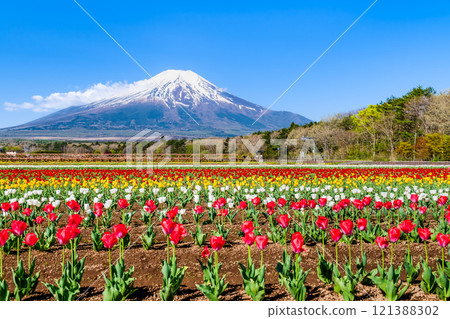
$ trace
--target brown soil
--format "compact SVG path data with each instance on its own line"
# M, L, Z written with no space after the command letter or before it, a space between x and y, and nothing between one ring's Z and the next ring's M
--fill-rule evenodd
M125 254L125 263L127 267L135 266L134 276L136 280L134 285L137 290L129 299L134 300L160 300L159 291L162 286L161 259L166 258L166 240L157 221L154 228L157 232L156 243L149 251L143 249L139 236L147 229L139 219L139 213L135 214L131 227L131 243ZM221 273L225 275L229 285L223 296L223 300L252 300L243 290L242 279L238 270L238 262L245 264L247 256L247 247L237 235L240 228L241 217L238 213L232 226L227 220L226 227L231 229L226 246L219 253L219 259L223 264ZM82 231L83 237L77 251L80 258L86 257L85 269L79 300L101 300L104 285L103 272L108 276L108 254L106 250L95 252L92 248L89 228ZM208 300L196 287L196 284L202 284L202 273L198 261L201 257L202 248L195 246L192 237L189 233L176 248L176 254L179 266L187 266L188 268L182 285L175 300ZM62 247L57 243L48 252L32 251L32 257L36 257L36 269L41 272L40 281L35 293L24 300L55 300L41 282L52 283L61 276ZM317 261L316 244L309 241L306 245L306 252L302 253L301 265L304 270L311 269L306 281L307 293L307 300L343 300L342 296L334 292L332 285L326 285L319 280L316 273ZM281 258L284 245L270 243L264 252L264 261L266 268L266 300L293 300L291 296L279 282L275 266ZM356 289L356 300L385 300L381 291L375 286L367 286L359 284ZM437 295L424 294L417 280L408 289L402 300L439 300ZM375 269L377 261L381 263L381 250L374 244L364 243L364 250L367 254L368 265L367 270ZM16 267L16 256L13 249L10 254L4 258L4 269L9 290L13 290L11 267ZM441 255L441 250L437 243L428 243L429 264L434 266ZM403 261L406 250L406 241L395 245L394 261L397 265ZM412 255L415 263L420 262L420 256L424 255L423 244L411 243ZM348 246L344 243L339 243L339 260L342 264L348 256ZM335 246L329 242L326 246L326 260L335 259ZM360 245L356 241L352 246L352 262L360 255ZM252 252L253 259L259 267L260 254L254 245ZM385 250L385 262L390 263L390 248ZM26 263L28 250L22 248L21 257ZM212 225L203 225L203 232L210 232ZM188 233L196 226L189 222L186 226ZM114 250L113 259L118 257L118 250ZM119 223L119 213L112 221ZM66 218L59 224L64 225ZM404 270L402 279L405 280ZM317 248L322 249L320 244Z

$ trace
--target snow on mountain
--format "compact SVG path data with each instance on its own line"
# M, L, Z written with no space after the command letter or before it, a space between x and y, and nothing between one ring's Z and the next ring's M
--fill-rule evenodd
M236 105L233 100L232 96L194 72L181 70L167 70L149 79L141 81L139 86L139 90L122 95L85 105L84 108L116 107L132 103L158 103L170 108L179 106L186 107L195 107L205 103L226 104L237 107L240 109L244 108L255 111L262 111L262 107L258 109L244 105Z

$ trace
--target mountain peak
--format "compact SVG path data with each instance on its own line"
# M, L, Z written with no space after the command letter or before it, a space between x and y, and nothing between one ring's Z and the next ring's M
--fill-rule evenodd
M199 105L207 103L222 104L233 104L230 98L218 87L196 73L189 70L166 70L148 79L141 81L132 92L89 104L84 107L89 108L99 108L121 106L125 104L146 103L155 103L171 108L179 106L188 107L195 107Z
M201 82L206 82L212 85L211 83L196 73L190 70L167 70L162 72L151 78L151 80L161 85L162 83L169 82L175 82L175 81L191 83L193 84Z

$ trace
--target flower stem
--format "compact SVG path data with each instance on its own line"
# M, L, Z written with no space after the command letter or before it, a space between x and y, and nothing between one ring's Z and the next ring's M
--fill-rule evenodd
M112 280L112 271L111 256L111 249L109 249L109 265L110 277L111 282Z
M29 247L28 258L28 268L30 272L31 264L31 246ZM30 274L31 276L31 273Z
M252 262L251 253L251 247L249 244L248 249L248 264L249 266Z
M382 267L384 270L384 250L382 250Z
M410 246L409 241L409 237L407 234L407 247L408 255L410 255Z
M175 245L172 245L172 247L173 259L175 259Z
M19 264L19 260L20 248L20 238L18 235L17 240L17 264Z
M219 270L218 256L218 252L216 251L214 251L215 255L215 265L216 273L218 276Z
M428 266L428 259L427 248L426 241L424 241L424 248L425 250L426 262Z
M124 256L124 238L122 238L120 243L121 247L121 253L120 258L123 262Z
M338 263L338 243L337 241L335 245L336 257L336 266Z
M65 244L63 247L62 263L62 276L64 272L65 256Z
M73 274L74 262L74 250L73 245L74 247L73 243L75 239L74 239L72 240L71 241L71 263L70 268L71 278L73 278Z
M361 236L360 240L361 244L361 257L363 257L363 238L362 233L361 231Z
M445 265L444 258L444 249L442 246L442 266L443 270L445 270L445 266L443 265Z
M169 236L167 236L167 261L169 264L170 252L169 254L170 243Z
M392 244L391 247L391 266L393 263L393 252L394 244Z
M260 266L262 269L263 265L263 250L261 250L261 262Z
M351 262L352 264L351 259L351 247L350 238L348 242L349 250L349 262L351 268Z
M325 237L325 233L323 230L322 237L322 242L323 254L325 257L324 249L325 251L324 245Z

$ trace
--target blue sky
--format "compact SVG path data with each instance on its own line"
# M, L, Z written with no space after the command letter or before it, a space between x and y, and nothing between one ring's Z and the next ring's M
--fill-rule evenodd
M77 0L152 75L168 69L192 70L217 85L242 98L267 107L371 4L374 0L342 1L161 1L97 1ZM384 99L392 95L401 95L417 85L432 86L438 91L450 88L450 4L449 0L423 1L394 1L380 0L272 109L277 110L290 110L317 121L329 114L357 109ZM9 112L5 105L37 102L31 98L36 95L45 97L53 93L84 90L98 83L132 82L148 78L102 30L89 19L72 0L52 1L5 1L0 6L0 127L7 127L38 118L48 113L19 108Z

